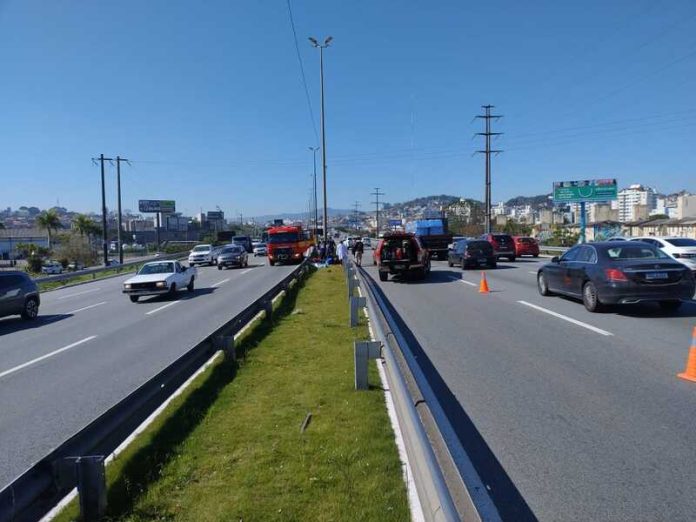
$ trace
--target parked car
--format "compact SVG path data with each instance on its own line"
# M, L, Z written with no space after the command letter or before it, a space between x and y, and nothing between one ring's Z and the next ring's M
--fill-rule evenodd
M482 240L467 240L465 239L454 242L454 248L449 250L448 257L448 266L452 267L456 264L461 266L463 269L479 267L497 268L497 257L492 246L489 242Z
M77 261L72 261L74 262L69 263L67 269L70 271L75 271L82 270L85 268L85 264Z
M696 285L692 271L676 261L653 245L641 242L598 242L574 246L561 256L552 258L551 262L542 266L537 273L538 292L545 297L556 293L581 299L589 312L599 311L607 304L628 304L655 301L665 310L676 311L684 301L693 298Z
M631 241L640 241L651 244L660 249L668 255L686 266L693 271L696 271L696 239L677 237L656 237L650 236L646 237L631 238Z
M2 271L0 274L0 317L4 317L12 315L19 315L26 320L33 320L38 316L40 301L39 291L37 285L26 273L18 271Z
M120 264L120 262L118 260L114 259L108 259L105 266L119 266Z
M430 256L427 250L421 244L414 234L401 232L390 232L384 234L373 254L373 263L378 266L379 279L387 282L389 274L413 276L423 280L430 271Z
M505 257L514 262L516 258L514 242L512 236L505 234L485 234L480 238L487 241L493 246L498 259Z
M540 252L538 243L536 239L531 237L521 236L513 236L514 246L515 250L515 254L518 258L524 255L530 255L534 257L538 257Z
M253 244L253 255L256 256L266 256L267 254L267 247L265 243L263 242L258 242Z
M248 255L243 246L234 244L236 245L228 245L221 250L217 257L217 268L220 270L231 267L244 267L248 266Z
M213 256L213 246L210 244L203 244L197 245L190 251L188 258L189 265L193 267L198 264L206 264L211 265L215 264L215 259Z
M55 261L47 261L42 264L41 271L42 274L61 274L63 271L63 267L59 262Z
M186 267L177 261L153 261L143 265L135 276L125 281L123 285L123 293L129 295L131 302L137 302L139 297L166 294L175 295L178 290L186 289L193 293L198 270L194 267Z
M235 236L231 239L233 243L241 245L245 249L247 253L253 253L253 246L251 238L248 236Z

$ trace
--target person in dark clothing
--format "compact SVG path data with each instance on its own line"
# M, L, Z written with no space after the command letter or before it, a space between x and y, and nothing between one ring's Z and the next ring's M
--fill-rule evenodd
M359 239L355 241L353 248L353 254L355 258L357 266L361 266L362 258L364 251L364 245L361 239Z

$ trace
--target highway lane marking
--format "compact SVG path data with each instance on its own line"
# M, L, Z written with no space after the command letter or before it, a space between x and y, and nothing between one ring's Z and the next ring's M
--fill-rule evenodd
M476 287L477 286L476 284L463 279L456 278L452 277L453 278L449 278L453 281L457 281L459 282L467 285Z
M547 309L537 305L522 300L516 301L521 304L569 322L605 336L614 336L612 333L583 322L564 315Z
M177 304L180 301L174 301L169 303L150 311L145 314L146 315L150 315L162 310L170 306Z
M96 288L88 290L87 290L80 292L59 297L57 298L60 300L69 298L82 295L100 290L100 288Z
M246 273L247 273L253 269L248 268L250 269L243 270L241 273L240 271L240 275L242 275Z
M0 378L7 376L29 366L58 354L85 343L94 339L98 336L93 335L54 351L29 361L10 369L0 373Z
M108 303L106 302L102 302L87 306L86 306L66 313L69 314L73 314L90 309Z
M529 274L537 275L537 272L535 271L528 271Z
M221 285L229 281L230 279L229 277L211 285L212 287L216 287Z

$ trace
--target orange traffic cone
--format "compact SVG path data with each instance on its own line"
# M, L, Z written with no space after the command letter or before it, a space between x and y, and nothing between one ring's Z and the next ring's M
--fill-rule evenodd
M694 327L692 335L692 339L688 357L685 370L683 373L679 373L678 376L680 378L691 381L696 382L696 327Z
M485 272L480 273L482 276L479 287L479 293L487 294L490 293L486 277Z

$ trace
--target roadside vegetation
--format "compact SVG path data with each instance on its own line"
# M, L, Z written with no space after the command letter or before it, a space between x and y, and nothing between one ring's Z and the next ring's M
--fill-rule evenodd
M353 364L353 340L367 337L366 325L350 329L344 276L339 266L316 272L303 283L291 289L275 311L272 321L261 321L237 343L237 362L221 358L198 378L134 443L107 468L109 520L183 520L222 521L234 520L403 521L410 518L402 470L381 390L377 385L364 392L354 391ZM74 502L57 520L76 520L77 508ZM370 367L370 383L379 383L375 364ZM312 413L305 430L300 430Z

